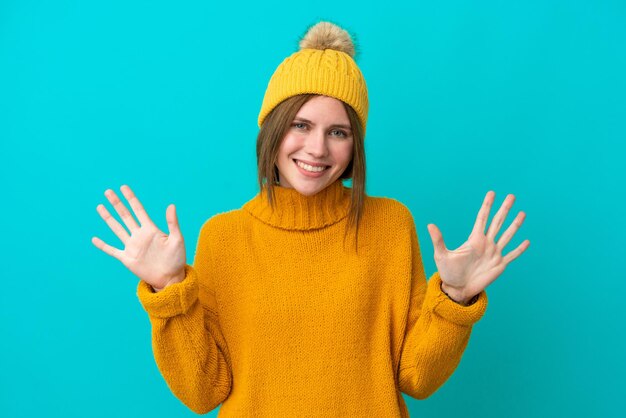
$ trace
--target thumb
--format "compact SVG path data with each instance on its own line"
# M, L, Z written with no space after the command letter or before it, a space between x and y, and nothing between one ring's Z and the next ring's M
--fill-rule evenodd
M441 232L435 224L428 224L427 227L432 240L435 254L442 254L447 251L447 249L444 242L443 237Z
M167 208L166 213L166 218L168 226L169 231L169 235L177 236L181 235L177 214L176 208L174 204L170 204Z

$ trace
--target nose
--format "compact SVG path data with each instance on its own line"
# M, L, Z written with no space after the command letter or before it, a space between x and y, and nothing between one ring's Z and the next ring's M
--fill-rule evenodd
M308 135L306 139L305 149L307 153L316 158L323 158L327 156L328 150L325 134L323 131L316 131Z

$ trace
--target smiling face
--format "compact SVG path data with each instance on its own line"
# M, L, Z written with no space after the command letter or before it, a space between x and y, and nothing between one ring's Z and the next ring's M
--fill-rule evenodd
M293 188L303 195L314 195L325 188L339 178L351 161L353 149L353 138L349 119L343 104L340 100L326 96L316 96L305 103L298 111L280 146L276 166L278 166L280 187ZM322 166L323 170L319 171Z

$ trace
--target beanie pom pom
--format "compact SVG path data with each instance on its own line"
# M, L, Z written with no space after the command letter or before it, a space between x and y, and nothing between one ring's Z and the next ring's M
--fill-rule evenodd
M311 26L300 40L299 45L300 49L308 48L321 50L328 49L337 50L345 53L354 59L355 53L355 44L347 31L332 23L325 21L321 21Z

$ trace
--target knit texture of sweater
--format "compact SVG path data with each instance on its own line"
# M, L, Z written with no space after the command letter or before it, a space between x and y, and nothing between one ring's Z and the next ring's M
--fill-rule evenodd
M472 327L484 314L488 301L484 290L472 306L459 305L443 293L437 271L426 281L414 220L408 208L393 198L366 196L359 231L358 256L349 242L355 235L349 234L344 248L343 241L350 201L350 190L338 180L313 196L306 196L291 188L275 186L275 211L271 209L265 193L259 193L239 209L214 215L202 225L192 266L186 263L184 280L155 293L149 284L140 279L136 293L152 325L152 345L156 364L172 393L194 412L204 414L222 404L217 417L409 417L402 392L416 399L425 399L443 385L457 367L468 342Z

